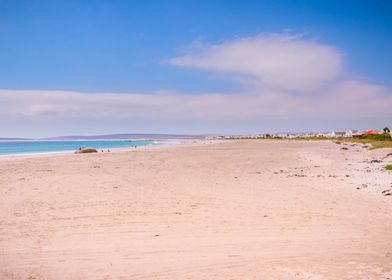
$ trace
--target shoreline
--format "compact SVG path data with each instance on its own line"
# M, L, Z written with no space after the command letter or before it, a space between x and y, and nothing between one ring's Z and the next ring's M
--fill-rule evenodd
M149 148L155 148L171 146L179 145L183 145L187 141L183 139L179 139L178 141L166 140L153 140L139 140L144 141L159 142L160 143L155 143L144 145L138 146L135 148L131 146L129 147L120 147L100 148L96 148L97 152L93 154L98 154L107 153L107 149L114 153L127 151L134 150L139 150ZM60 155L67 155L74 154L76 150L64 150L60 151L36 152L32 152L16 154L8 154L0 155L0 160L6 160L16 158L43 157L55 156ZM86 140L86 142L90 142L93 140ZM106 141L113 141L111 140L103 140ZM51 142L58 142L56 140ZM102 149L105 152L101 152ZM62 140L59 142L63 142ZM79 142L79 140L76 141ZM97 140L100 141L102 140ZM13 142L15 141L10 141Z
M174 139L161 139L157 140L149 139L141 139L140 141L152 141L163 142L161 143L138 146L135 148L131 147L123 148L125 147L114 148L96 148L98 153L90 153L93 154L107 154L106 150L110 149L110 153L117 153L122 152L160 148L166 148L178 146L192 146L193 144L222 143L233 141L271 141L269 142L279 141L283 142L287 140L288 141L292 141L292 139ZM75 150L65 150L61 151L38 152L30 153L10 154L0 155L0 161L3 160L15 159L17 158L22 159L57 156L66 155L70 155L75 154ZM318 140L309 140L297 139L294 141L301 142L310 142ZM82 141L90 142L95 140L65 140L67 141L73 141L77 142ZM50 140L50 142L63 142L64 140ZM104 141L124 141L122 140L101 140ZM26 140L32 142L37 142L34 140ZM21 140L21 142L25 142L25 140ZM44 143L48 140L43 140ZM100 139L95 141L101 141ZM105 152L101 152L102 149ZM9 142L14 142L13 140Z

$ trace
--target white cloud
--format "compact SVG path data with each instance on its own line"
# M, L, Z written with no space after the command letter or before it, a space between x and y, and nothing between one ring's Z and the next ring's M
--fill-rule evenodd
M391 88L355 79L343 79L344 72L341 68L342 61L339 52L332 47L297 37L281 35L263 37L247 38L218 45L204 46L201 51L172 59L171 64L205 69L224 74L230 73L231 77L246 82L249 87L242 92L230 93L206 93L190 94L174 92L159 92L147 94L135 93L85 93L66 91L56 91L0 90L0 123L15 120L22 120L67 123L82 119L92 120L95 124L103 121L115 124L120 121L144 120L150 124L156 122L170 122L182 120L190 123L200 121L208 124L209 121L227 123L239 121L256 123L264 119L287 120L293 123L294 130L298 120L337 119L348 120L363 119L392 120L392 92ZM310 91L314 94L303 94ZM255 127L258 131L263 128ZM357 125L354 120L353 126Z
M391 89L355 80L350 80L335 84L323 92L316 95L298 95L283 91L264 90L263 92L256 91L242 92L231 94L216 93L186 94L167 92L148 94L128 93L101 93L89 94L74 92L44 91L20 91L0 90L0 116L10 118L14 117L41 118L86 118L97 119L101 118L124 119L130 118L149 119L177 119L228 120L270 117L284 118L321 117L392 117L392 113L390 109L392 102Z
M209 45L203 46L198 50L180 57L173 58L168 62L174 65L198 68L224 73L230 73L236 75L241 75L248 83L260 85L276 89L298 91L311 91L318 90L328 83L333 80L340 74L342 66L340 53L333 47L308 40L304 40L298 36L278 35L272 35L270 36L246 38L215 45Z
M323 110L325 116L330 109L331 114L336 114L341 117L366 117L370 118L379 117L384 117L388 120L392 119L392 89L389 87L369 83L359 80L345 80L338 83L331 85L328 90L321 95L319 102L329 109Z
M81 117L100 118L104 117L117 118L157 118L162 119L179 118L219 119L244 118L257 115L275 114L280 110L260 110L260 105L268 103L275 99L274 95L270 93L270 98L251 93L231 94L213 93L192 95L168 92L155 93L151 94L126 93L99 93L89 94L74 92L46 91L32 91L0 90L0 115L11 117L40 117L55 118L60 116L68 118Z

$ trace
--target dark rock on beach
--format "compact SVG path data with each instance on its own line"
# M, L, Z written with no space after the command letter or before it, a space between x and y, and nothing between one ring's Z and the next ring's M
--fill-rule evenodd
M75 154L79 154L90 153L97 153L97 150L94 148L84 148L80 149L76 151L75 150Z

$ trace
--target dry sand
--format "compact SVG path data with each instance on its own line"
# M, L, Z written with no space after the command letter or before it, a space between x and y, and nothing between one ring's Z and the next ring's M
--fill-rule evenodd
M114 153L75 155L58 155L4 159L0 160L0 279L392 279L392 196L383 196L382 191L392 189L392 173L381 168L392 161L392 156L385 157L391 150L368 150L359 145L338 145L328 141L313 142L291 141L247 141L243 140ZM376 159L383 162L370 162Z

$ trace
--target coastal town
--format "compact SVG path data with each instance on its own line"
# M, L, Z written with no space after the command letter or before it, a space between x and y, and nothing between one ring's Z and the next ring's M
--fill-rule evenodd
M228 135L210 136L206 138L209 139L260 139L273 138L277 139L281 138L290 139L316 138L323 139L350 138L358 138L365 137L371 135L378 135L389 134L391 137L392 135L391 131L387 127L382 130L344 130L338 131L316 132L305 132L293 133L289 132L271 133L256 134L242 135Z

